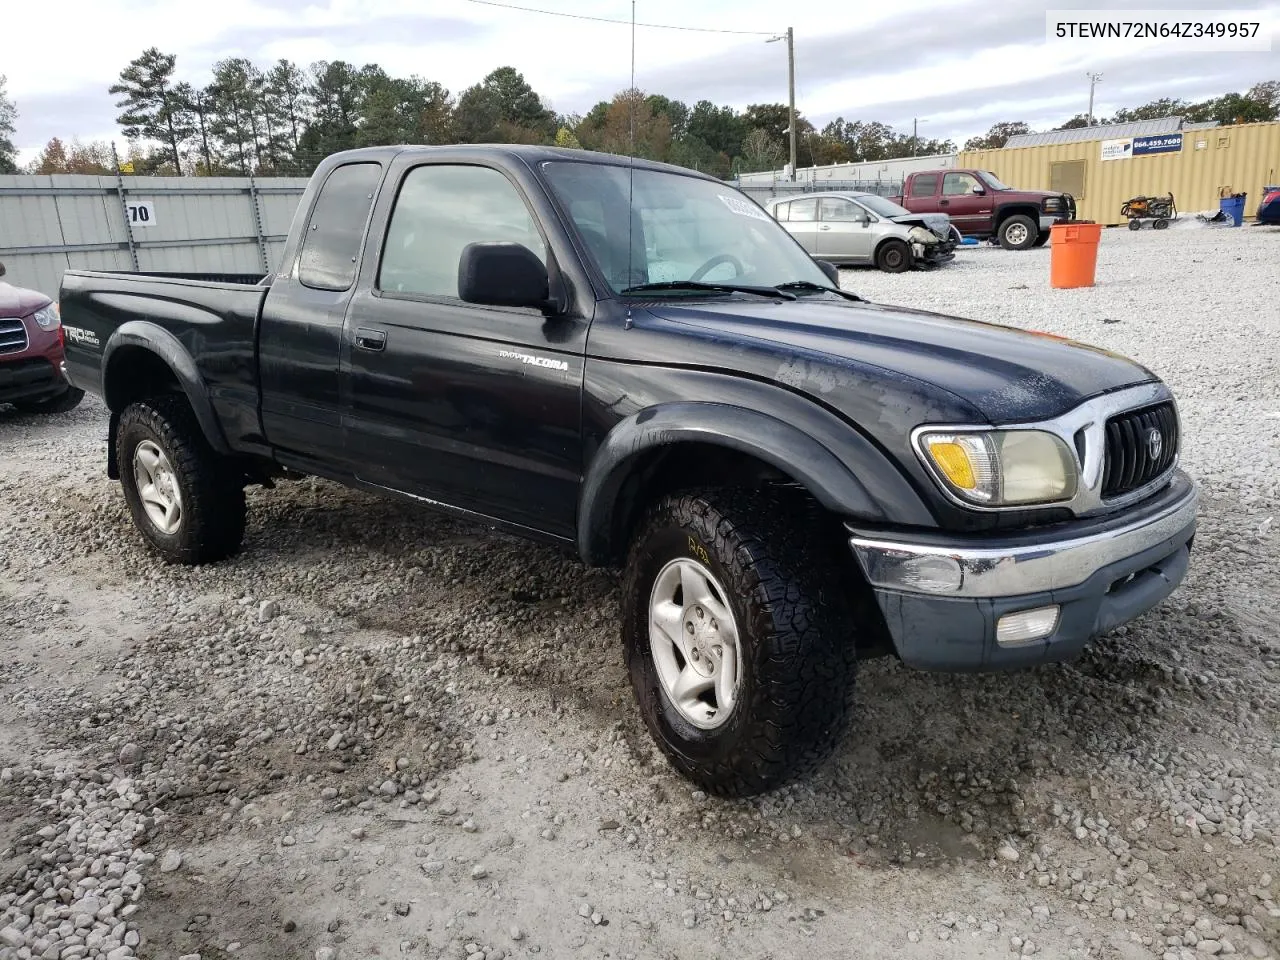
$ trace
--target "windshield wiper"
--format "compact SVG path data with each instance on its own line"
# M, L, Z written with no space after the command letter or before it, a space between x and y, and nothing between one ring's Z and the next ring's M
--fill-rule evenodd
M620 291L622 294L655 291L674 290L686 290L731 293L746 293L775 299L796 300L797 296L777 287L757 286L726 283L711 283L699 281L683 280L644 283L628 287Z
M847 299L862 302L863 298L845 290L830 286L826 286L809 281L800 280L788 282L778 285L775 289L782 291L799 290L811 290L835 293Z

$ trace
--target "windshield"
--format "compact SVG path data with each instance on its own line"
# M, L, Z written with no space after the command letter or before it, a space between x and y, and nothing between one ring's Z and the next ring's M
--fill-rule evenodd
M553 191L573 221L614 294L641 284L686 281L771 287L800 280L830 287L830 279L777 221L752 200L726 184L679 174L620 166L568 161L547 161L542 168ZM689 291L664 291L665 295L688 295Z
M982 177L991 188L998 190L1011 190L1012 188L1001 181L992 173L984 170L980 172Z
M886 218L891 218L912 214L909 210L883 197L869 194L857 197L857 202L879 216Z

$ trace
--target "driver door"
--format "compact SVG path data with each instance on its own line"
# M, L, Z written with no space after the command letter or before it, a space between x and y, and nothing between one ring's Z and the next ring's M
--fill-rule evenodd
M990 229L994 200L985 186L972 174L961 172L948 172L943 175L939 207L940 211L947 214L960 232L965 235ZM973 192L975 186L984 192L977 195Z

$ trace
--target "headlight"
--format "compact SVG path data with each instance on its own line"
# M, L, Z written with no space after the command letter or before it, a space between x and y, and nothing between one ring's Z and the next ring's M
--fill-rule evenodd
M1044 201L1043 207L1047 211L1053 211L1060 210L1063 205L1061 198L1049 198Z
M44 330L56 329L60 324L60 315L56 304L50 304L32 315L32 319Z
M1077 474L1074 458L1060 438L1044 431L1028 430L995 431L976 433L950 433L940 430L922 433L918 438L918 450L939 481L956 496L970 503L986 506L1006 506L1047 503L1072 499L1076 494Z
M919 243L932 243L937 242L937 237L933 232L924 227L916 226L910 229L908 236L911 241Z

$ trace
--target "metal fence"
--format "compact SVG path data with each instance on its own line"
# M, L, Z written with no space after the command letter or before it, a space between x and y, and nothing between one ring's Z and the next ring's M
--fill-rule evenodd
M5 281L56 297L64 270L70 268L124 271L264 274L274 269L307 180L303 178L226 178L99 176L0 176L0 261L7 267Z
M895 196L901 193L904 180L887 180L816 181L794 182L781 180L767 183L753 182L739 182L734 184L746 194L761 203L773 198L798 195L806 193L834 191L861 192L870 193L885 197Z

